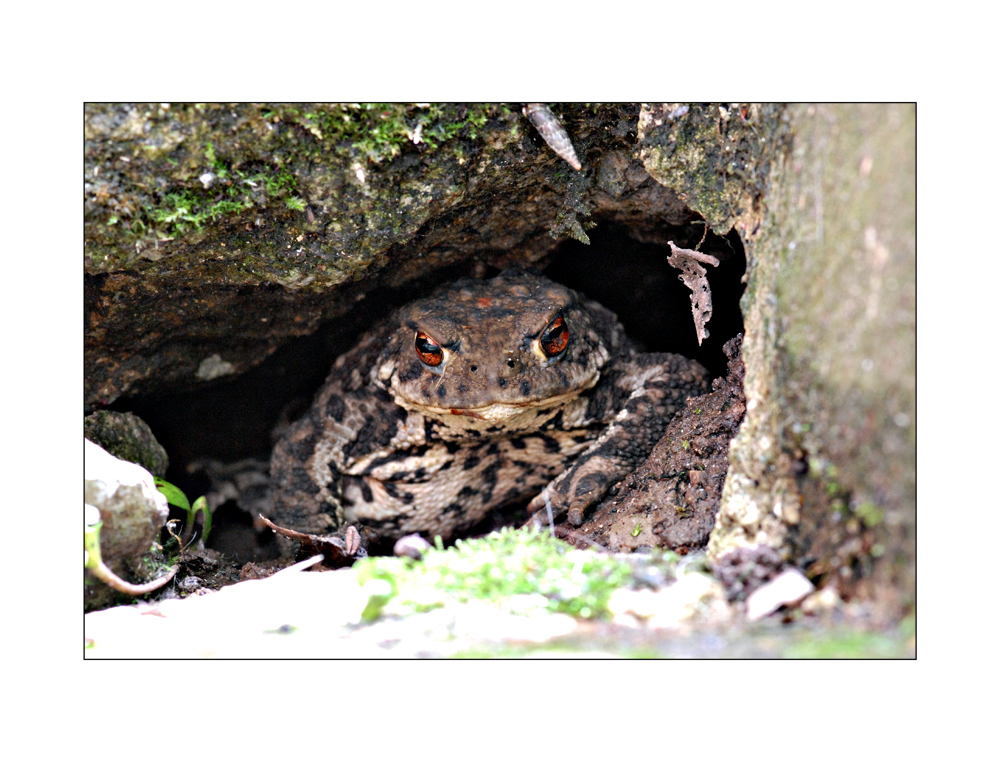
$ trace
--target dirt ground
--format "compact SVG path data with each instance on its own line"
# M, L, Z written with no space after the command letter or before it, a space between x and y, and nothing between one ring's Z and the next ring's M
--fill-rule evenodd
M740 353L742 338L741 334L724 345L729 367L727 377L714 380L712 393L688 400L684 411L674 418L663 437L645 463L617 487L617 493L602 502L593 516L575 531L564 526L560 533L581 548L594 543L615 552L645 547L667 548L683 554L704 548L714 525L728 468L728 447L746 411L743 390L744 370Z

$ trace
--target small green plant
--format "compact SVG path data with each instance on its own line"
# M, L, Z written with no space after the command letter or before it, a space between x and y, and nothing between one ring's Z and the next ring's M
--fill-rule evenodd
M212 517L206 498L202 496L196 499L193 505L189 502L184 492L174 485L159 477L154 478L157 489L166 497L169 504L181 508L187 512L187 520L185 526L184 536L189 538L193 531L194 523L198 513L203 512L203 524L202 541L207 541L211 529Z

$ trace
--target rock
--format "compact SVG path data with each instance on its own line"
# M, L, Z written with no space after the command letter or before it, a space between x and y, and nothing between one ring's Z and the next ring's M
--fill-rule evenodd
M698 572L689 572L682 575L677 582L657 591L619 589L613 593L609 602L609 609L617 619L624 615L626 624L630 616L646 621L649 626L656 628L677 629L694 620L707 621L717 623L727 620L730 610L726 602L724 589L720 582L709 575Z
M783 572L770 582L759 588L747 598L746 607L746 616L749 621L756 621L778 610L781 606L794 604L800 601L815 590L813 584L797 569L792 568Z
M84 177L85 355L85 402L91 410L125 396L199 387L247 372L292 337L313 333L322 321L343 321L346 333L358 332L348 319L358 301L384 286L418 288L480 267L535 266L567 238L586 240L591 216L656 233L664 226L687 224L692 215L673 191L650 178L633 152L640 104L551 104L552 111L570 136L586 171L575 172L536 136L517 104L126 104L89 103L85 115ZM717 178L717 166L705 170Z
M748 226L743 232L748 254L747 290L743 298L746 417L729 450L730 467L708 553L714 559L729 548L755 543L782 549L785 558L823 586L834 581L844 598L859 596L879 600L892 615L902 617L915 606L916 421L915 262L915 108L913 104L801 104L790 108L786 118L793 137L786 157L772 164L766 216L756 236Z
M108 411L99 411L84 418L84 433L86 438L97 444L116 457L139 465L151 472L153 476L161 477L165 475L169 461L166 451L155 438L150 428L144 421L134 414Z
M100 512L103 523L100 536L102 558L114 570L117 561L139 558L148 551L168 518L169 510L166 499L155 487L153 476L145 468L115 457L93 442L85 439L85 502L96 507Z
M728 600L745 601L749 595L778 576L786 564L777 550L767 545L750 545L731 549L720 555L712 564L714 573L726 588Z
M430 543L418 534L411 534L400 538L396 542L393 549L394 556L403 556L418 560L432 547Z
M735 108L727 104L693 104L687 108L677 103L644 103L638 121L639 151L644 167L657 182L675 190L686 203L701 214L715 231L722 234L734 226L750 231L760 222L762 210L759 200L765 193L773 164L780 159L782 142L787 126L783 118L784 107L778 104L749 104Z

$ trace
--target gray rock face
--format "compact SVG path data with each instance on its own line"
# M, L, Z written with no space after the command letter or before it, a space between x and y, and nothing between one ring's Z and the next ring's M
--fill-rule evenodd
M117 561L139 557L148 551L167 519L169 510L166 498L155 487L153 476L141 466L118 459L96 444L85 439L85 502L96 507L100 511L103 522L100 536L102 557L110 565Z
M915 382L916 116L913 104L842 104L793 107L788 120L795 139L788 154L776 164L767 199L768 215L748 253L748 286L742 302L746 329L743 355L746 371L747 416L729 451L730 468L708 554L713 557L740 545L763 544L782 549L786 559L802 567L812 581L835 583L842 594L858 594L884 601L889 611L905 612L914 603L915 588L916 434Z
M99 445L115 456L140 465L149 470L153 476L164 477L169 461L166 450L159 444L149 426L140 418L134 414L109 411L99 411L86 417L84 421L84 434L87 439Z

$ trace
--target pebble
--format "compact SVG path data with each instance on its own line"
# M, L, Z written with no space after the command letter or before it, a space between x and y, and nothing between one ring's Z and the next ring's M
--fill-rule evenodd
M815 590L814 585L797 569L788 569L780 574L773 580L756 590L746 600L746 616L749 621L756 621L778 610L782 606L789 605L799 602Z

